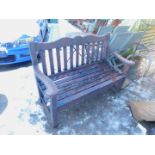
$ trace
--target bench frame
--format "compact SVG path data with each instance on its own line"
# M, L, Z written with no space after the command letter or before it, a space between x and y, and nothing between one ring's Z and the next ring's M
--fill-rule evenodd
M57 100L56 98L59 90L58 89L56 84L49 78L47 74L47 70L45 60L45 55L42 54L45 52L39 52L45 50L49 50L53 48L54 46L57 49L66 45L79 45L79 43L86 42L92 43L93 42L104 41L104 52L106 52L106 54L109 52L109 42L110 36L108 33L108 35L100 37L96 36L92 36L78 37L80 36L70 39L72 38L64 38L54 42L50 43L30 43L30 47L32 62L35 76L38 88L40 99L45 110L47 112L49 117L52 122L53 127L57 127L58 125L58 121L57 114L59 109L57 107ZM122 70L124 77L127 75L129 68L135 63L124 58L116 52L110 52L113 56L120 60L124 66ZM39 80L45 85L46 89L45 94L42 94L39 88L39 85L38 80ZM122 79L118 81L119 82L115 84L116 89L120 89L125 79L126 78L122 78ZM42 63L43 72L42 72L39 67L39 63L38 52L41 56L40 60ZM42 99L41 101L42 95L45 95L48 103L43 103ZM89 52L89 48L93 45L88 44L91 46L85 47L86 52L88 50ZM59 59L60 54L58 54L58 49L57 51L57 60L60 61L60 57ZM108 63L108 55L106 55L105 54L104 61L105 59ZM70 68L70 71L72 71L72 68ZM60 73L63 74L61 71L60 69ZM59 63L58 66L59 67L60 62L57 63ZM77 67L79 67L78 65L77 63ZM73 61L73 57L72 60L70 61ZM107 89L108 87L104 88ZM52 64L51 67L53 67ZM82 66L83 65L79 66L82 67ZM80 100L75 100L78 101Z

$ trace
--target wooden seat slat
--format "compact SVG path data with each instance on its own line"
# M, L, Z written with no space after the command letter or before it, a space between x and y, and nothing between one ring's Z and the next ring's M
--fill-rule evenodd
M62 107L67 105L69 103L76 102L74 101L78 100L84 96L89 95L94 92L101 89L105 88L105 89L109 87L109 88L113 86L114 83L113 83L111 79L107 80L107 81L94 86L94 87L89 88L91 89L85 89L85 90L78 93L75 93L77 94L69 97L64 98L63 100L59 100L57 103L57 107L59 108L63 108ZM125 78L123 76L119 76L116 78L116 82L115 83Z
M98 84L103 83L108 80L111 79L112 79L111 76L111 74L106 74L98 77L100 78L96 80L94 79L90 80L90 79L86 81L82 81L82 82L81 84L77 83L79 84L73 84L75 85L67 89L63 90L63 92L60 92L60 96L58 93L58 97L57 99L59 100L66 97L74 95L79 92L83 90L89 89L90 88ZM116 79L117 77L118 75L119 77L118 73L116 73L114 74L113 72L113 77L114 75Z
M63 73L57 74L53 75L55 76L50 76L50 77L53 81L57 82L57 81L67 77L72 76L73 73L75 75L80 72L86 71L86 72L90 70L99 69L102 67L103 70L105 65L105 67L108 66L109 68L109 65L107 65L107 62L103 62L102 60L102 63L104 65L100 65L101 63L97 63L92 65L91 63L91 65L81 66L77 68L73 69L71 70L73 71L67 71Z

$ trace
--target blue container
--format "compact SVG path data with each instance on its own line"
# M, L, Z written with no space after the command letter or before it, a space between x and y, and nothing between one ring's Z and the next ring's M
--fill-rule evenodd
M24 43L26 44L20 44L18 41L17 45L16 43L7 43L3 44L4 49L0 49L0 65L6 65L19 63L24 62L31 61L31 58L29 50L29 42ZM30 37L26 35L22 35L19 39L19 41L23 41L21 40L24 39L29 38ZM40 42L40 36L33 37L34 40L32 41L36 42ZM14 45L16 45L16 46L15 48Z
M4 55L0 54L0 65L16 64L17 63L29 61L31 60L29 49L28 43L27 45L16 48L8 49L7 53L2 54Z
M58 23L58 19L50 19L49 22L52 23L56 23L57 24Z

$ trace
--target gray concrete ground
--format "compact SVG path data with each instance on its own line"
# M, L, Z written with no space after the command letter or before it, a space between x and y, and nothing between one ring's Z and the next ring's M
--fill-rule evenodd
M60 112L59 117L60 126L56 129L52 129L51 125L48 122L41 107L37 101L38 97L37 90L34 77L32 68L31 63L26 63L14 65L10 66L0 67L0 134L92 134L129 135L146 134L146 129L139 124L133 117L128 106L129 101L136 100L155 100L155 88L154 90L155 82L155 61L152 61L151 69L149 70L149 74L143 78L137 78L136 76L140 68L143 69L144 61L140 65L139 60L136 66L131 70L129 78L129 85L127 85L119 92L115 93L110 90L96 95L78 104ZM78 32L78 30L69 24L61 20L58 27L52 25L53 29L52 34L54 39L52 40L58 39L58 35L61 37L66 35L66 33L74 32Z

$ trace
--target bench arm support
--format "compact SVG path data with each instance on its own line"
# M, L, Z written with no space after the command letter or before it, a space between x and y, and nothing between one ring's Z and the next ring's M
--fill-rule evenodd
M34 65L34 72L36 77L43 82L46 88L46 92L45 92L48 98L49 97L53 97L57 95L58 91L58 89L55 83L49 78L45 75L39 70L38 65Z
M112 52L112 54L122 62L124 66L123 69L123 73L126 74L127 74L131 66L135 65L135 62L134 62L130 60L128 60L122 56L117 52Z

